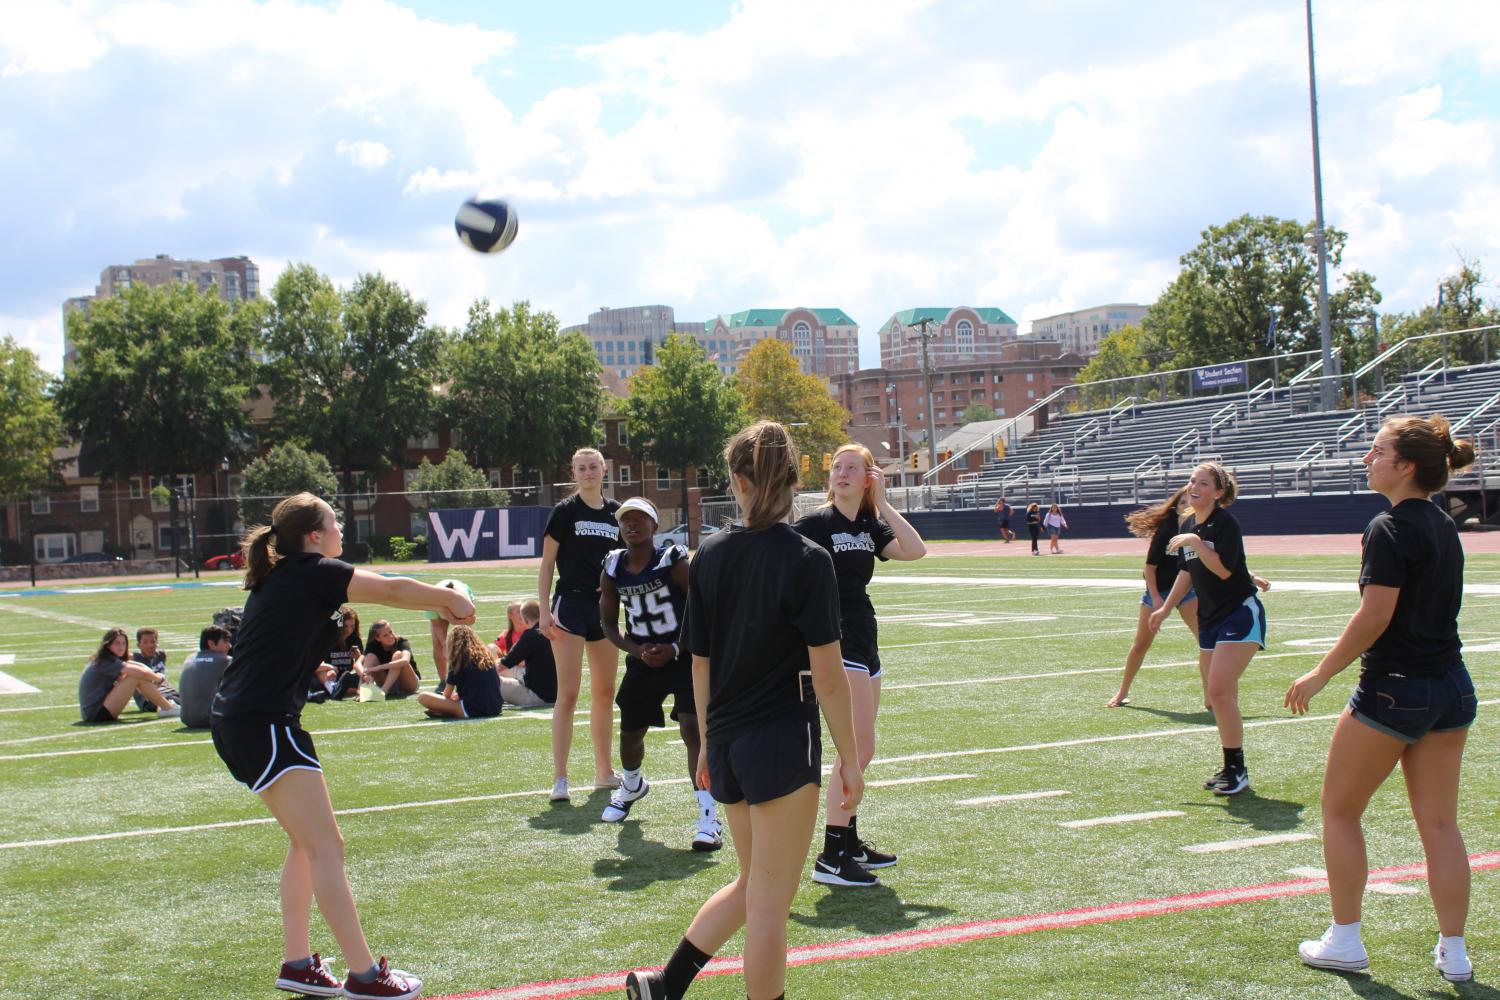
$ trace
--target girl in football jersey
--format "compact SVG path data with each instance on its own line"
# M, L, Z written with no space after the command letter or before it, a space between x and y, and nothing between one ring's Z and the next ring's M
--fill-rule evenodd
M213 703L211 723L213 745L233 776L256 792L291 839L281 877L284 962L275 985L293 993L363 999L416 997L421 991L421 980L391 968L385 958L374 959L365 940L344 869L344 846L311 737L300 728L300 715L313 673L341 627L338 609L349 600L440 612L453 622L473 623L474 606L460 594L405 578L386 578L339 561L343 546L341 527L329 504L306 492L281 501L273 511L270 526L257 526L243 540L248 596L232 659L225 671ZM315 899L350 968L342 983L309 944L310 906Z
M1256 651L1264 648L1266 627L1264 608L1256 594L1256 585L1248 571L1240 524L1227 509L1236 497L1237 485L1232 475L1219 464L1210 462L1195 467L1185 494L1193 518L1167 542L1168 553L1180 553L1182 566L1170 593L1147 621L1154 634L1168 615L1192 590L1197 595L1200 664L1207 654L1206 691L1221 740L1224 766L1204 783L1204 787L1221 796L1240 794L1251 786L1243 752L1243 724L1238 702L1238 682Z
M552 643L557 675L557 694L552 721L554 779L551 801L569 801L567 766L573 735L573 715L580 692L584 657L587 653L591 688L590 727L595 765L595 787L616 789L620 780L611 763L613 704L618 666L617 649L604 635L599 606L600 573L607 553L618 546L617 502L602 495L605 466L602 453L592 448L581 448L573 455L571 467L576 486L576 493L555 506L546 525L539 576L540 630ZM551 596L554 567L558 577L555 597Z
M797 452L784 426L764 421L740 432L725 447L733 494L744 512L744 522L705 539L690 566L687 625L695 694L703 748L696 779L724 805L740 870L735 880L718 891L701 907L663 971L630 972L625 985L630 1000L679 1000L710 957L744 926L743 964L746 990L751 1000L769 1000L785 995L787 922L810 845L818 807L821 766L820 702L840 761L829 780L842 791L839 806L851 814L861 799L863 784L839 642L839 592L829 554L786 524L798 478Z
M832 458L826 504L796 521L795 529L828 551L833 560L840 598L842 660L849 683L856 740L861 754L859 766L862 773L874 756L875 724L879 706L882 671L878 649L876 616L866 588L872 576L876 559L908 561L921 558L927 552L919 533L886 499L883 474L866 447L852 443L839 447ZM877 885L880 880L867 870L895 866L897 855L879 851L859 837L855 815L840 808L841 793L831 785L828 796L824 849L814 862L813 879L823 884L854 887Z
M1446 419L1403 416L1386 420L1364 459L1369 486L1393 505L1370 521L1362 541L1359 606L1331 651L1289 688L1284 701L1294 714L1306 713L1310 700L1357 656L1362 660L1358 686L1334 728L1322 791L1323 842L1333 923L1321 939L1302 942L1298 954L1309 966L1360 971L1370 964L1361 939L1361 904L1369 869L1360 819L1371 797L1399 763L1425 856L1428 885L1440 930L1433 961L1441 976L1454 983L1474 977L1464 938L1470 898L1470 864L1458 823L1459 778L1467 730L1476 717L1477 695L1462 658L1457 622L1463 591L1464 554L1454 522L1429 496L1445 487L1450 473L1470 465L1476 455L1470 442L1454 442Z

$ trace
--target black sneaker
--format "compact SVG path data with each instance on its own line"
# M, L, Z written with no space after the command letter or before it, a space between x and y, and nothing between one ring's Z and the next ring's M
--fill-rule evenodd
M1216 772L1208 779L1204 781L1203 788L1207 790L1212 790L1224 780L1227 773L1227 769L1221 769Z
M850 853L850 858L868 870L895 866L898 862L898 856L877 850L871 843L861 840Z
M847 887L867 887L881 884L880 880L846 854L831 856L821 853L815 861L812 876L813 880L822 884Z
M310 689L307 696L307 702L314 704L320 704L328 700L329 695L325 688L320 684L316 688Z
M665 1000L666 994L663 982L663 973L658 971L629 972L626 981L626 995L629 1000Z
M1224 796L1231 796L1239 794L1251 788L1247 769L1225 769L1215 776L1214 782L1209 787L1215 795Z

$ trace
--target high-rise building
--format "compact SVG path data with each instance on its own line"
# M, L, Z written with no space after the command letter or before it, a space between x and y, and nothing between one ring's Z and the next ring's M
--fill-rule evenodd
M246 256L225 257L207 261L175 259L164 253L154 257L140 259L129 265L111 265L103 270L93 295L72 297L64 301L64 320L69 313L80 309L87 310L93 301L121 294L126 289L135 285L158 287L176 283L189 284L202 290L215 289L223 300L231 303L260 297L259 271L257 265ZM73 360L73 346L67 337L65 321L65 366Z
M893 314L880 328L881 366L890 370L919 369L922 363L921 329L925 323L929 337L928 348L929 362L934 366L1000 359L1003 346L1017 338L1017 324L1008 314L996 307L955 306L910 308Z
M587 322L564 328L563 333L580 332L589 341L602 368L620 379L626 379L641 367L654 363L655 352L672 332L703 341L705 324L698 322L676 322L673 307L658 304L616 308L604 307L589 315ZM721 370L731 370L721 365Z
M1110 303L1032 320L1031 336L1060 341L1066 351L1088 358L1097 352L1102 339L1126 326L1139 323L1149 308L1144 305L1125 303Z
M826 379L858 369L858 324L841 309L796 307L791 309L775 308L751 309L716 317L708 322L705 337L709 344L728 344L731 371L736 369L756 343L770 338L786 342L806 373L819 375Z

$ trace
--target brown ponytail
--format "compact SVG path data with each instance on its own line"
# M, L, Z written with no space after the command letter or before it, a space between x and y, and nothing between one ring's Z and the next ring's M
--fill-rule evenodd
M1179 510L1188 489L1185 485L1176 491L1166 500L1160 504L1135 511L1125 516L1127 526L1132 534L1141 538L1151 538L1161 524L1170 518L1175 520L1179 518Z
M1389 431L1394 440L1394 449L1398 460L1411 463L1415 468L1413 480L1418 487L1430 494L1440 491L1447 484L1450 473L1461 470L1474 462L1475 446L1469 441L1456 441L1452 438L1449 420L1435 413L1430 419L1413 416L1397 416L1386 419L1382 429Z
M270 525L258 525L251 529L242 540L241 549L246 570L243 586L244 590L251 590L286 556L302 552L307 534L323 528L323 502L311 493L302 492L280 501L273 510Z
M773 421L762 421L737 433L725 446L724 457L730 471L747 479L751 488L745 500L745 525L752 530L758 530L786 520L792 509L793 496L798 480L798 452L785 427Z

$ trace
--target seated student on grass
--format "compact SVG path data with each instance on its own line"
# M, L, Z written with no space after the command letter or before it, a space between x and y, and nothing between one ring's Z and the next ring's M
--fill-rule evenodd
M116 627L107 631L81 675L79 686L80 715L85 723L115 722L135 693L140 693L156 710L160 717L167 718L180 716L180 707L161 692L165 678L146 666L125 660L129 652L129 636L125 629Z
M497 636L495 640L488 645L494 656L498 659L510 651L527 627L521 615L523 601L512 601L507 607L507 628Z
M523 604L521 615L526 627L510 650L501 660L500 681L503 700L507 703L519 707L531 707L555 703L557 695L557 677L552 645L539 630L540 603L532 598Z
M130 660L148 667L163 678L160 688L162 693L170 700L180 701L179 693L166 682L166 669L167 653L159 648L159 634L157 629L150 627L143 627L136 630L136 650L132 652ZM133 699L138 709L147 712L157 712L156 706L137 693Z
M201 630L199 651L184 662L180 674L182 719L183 725L193 728L208 728L211 723L211 708L221 678L230 661L230 632L223 627L211 625Z
M362 665L365 675L378 684L386 695L409 696L420 688L420 674L408 639L394 633L388 620L381 619L373 623L367 637Z
M330 698L340 700L348 695L357 693L366 676L361 663L363 654L359 637L360 622L357 612L349 605L339 607L336 618L340 622L339 633L327 655L315 670L315 681L309 692L308 701L319 703Z
M449 667L443 693L419 692L416 697L430 717L459 718L488 718L500 715L502 708L500 681L495 662L485 644L481 643L471 627L466 625L453 625L448 630L445 642L445 659Z

